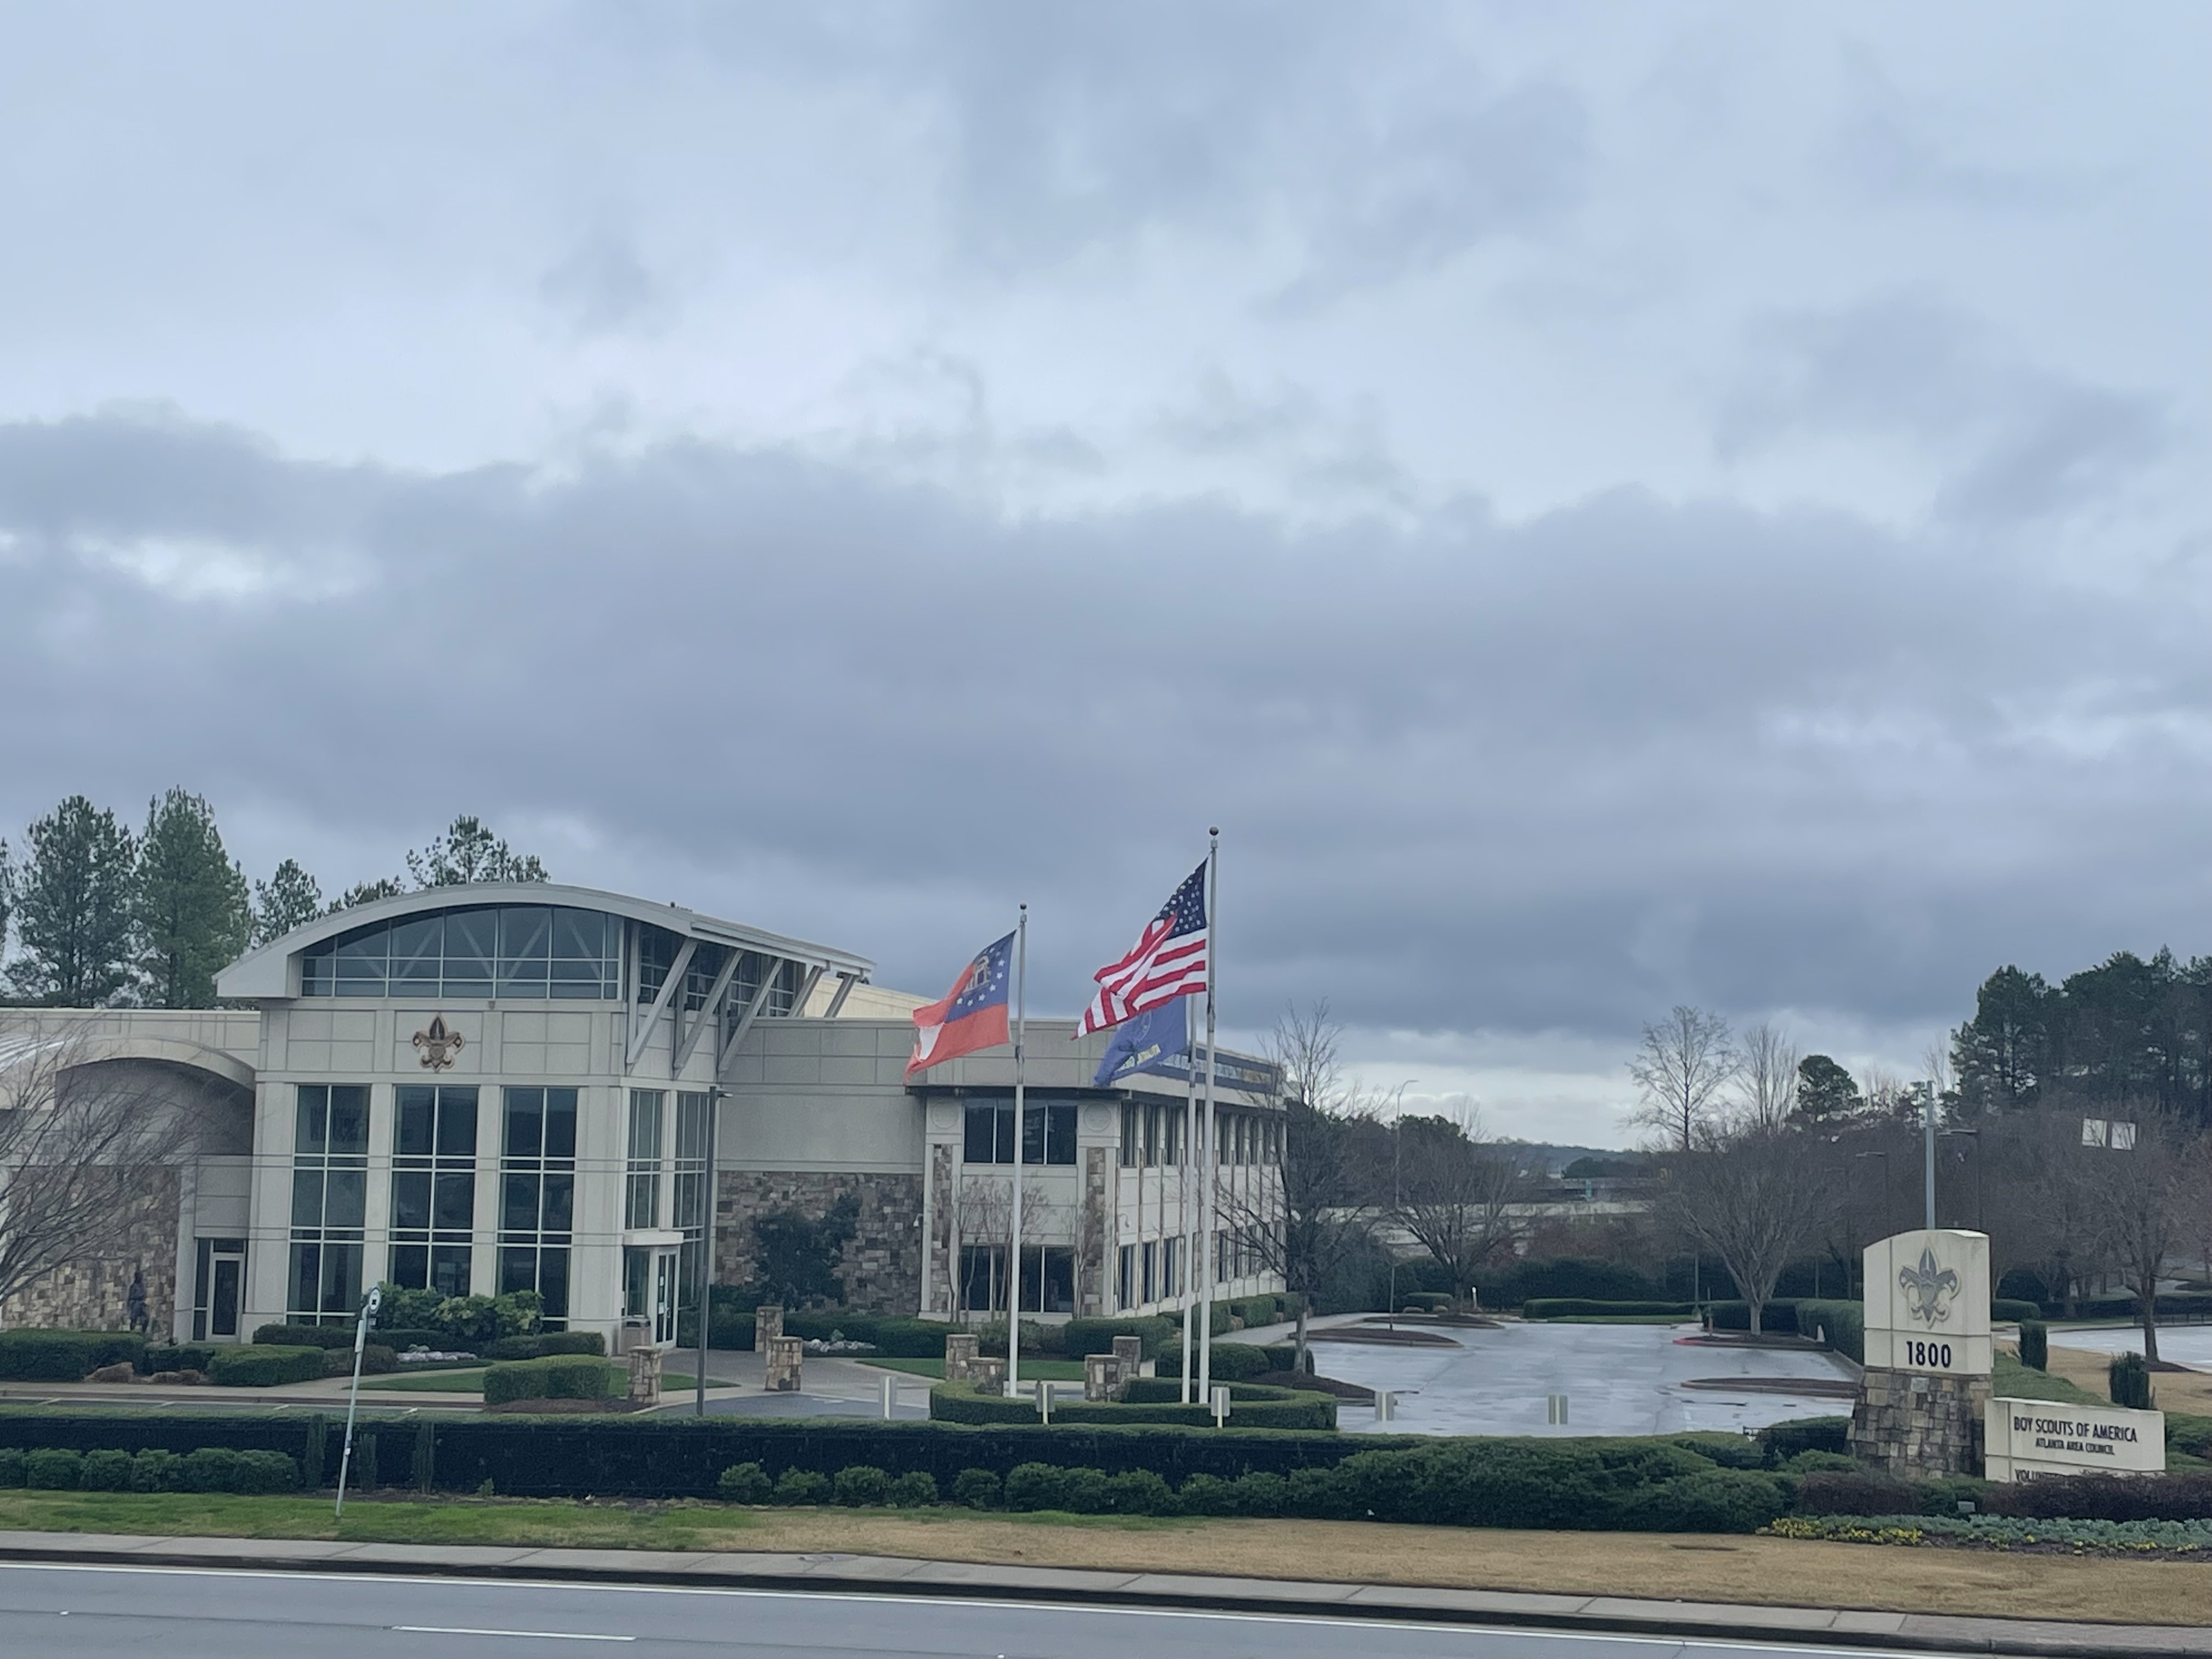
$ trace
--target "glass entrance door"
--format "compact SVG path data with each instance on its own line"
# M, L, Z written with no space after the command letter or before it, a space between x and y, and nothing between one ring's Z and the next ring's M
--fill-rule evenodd
M235 1340L240 1334L240 1318L244 1260L242 1255L216 1255L212 1261L212 1279L209 1307L209 1334L211 1339Z
M676 1309L677 1254L673 1249L659 1249L654 1255L653 1335L656 1345L667 1346L675 1341L677 1326Z

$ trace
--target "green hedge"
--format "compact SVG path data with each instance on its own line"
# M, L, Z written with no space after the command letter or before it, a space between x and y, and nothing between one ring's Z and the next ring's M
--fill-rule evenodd
M1863 1308L1860 1301L1836 1299L1805 1299L1796 1304L1796 1323L1800 1333L1809 1336L1818 1332L1824 1335L1828 1346L1856 1361L1863 1362Z
M270 1346L313 1346L331 1350L353 1348L357 1324L350 1319L341 1324L266 1323L253 1332L253 1344ZM434 1351L474 1351L473 1345L457 1341L447 1334L431 1328L373 1327L369 1340L400 1352L415 1346Z
M223 1346L213 1355L207 1374L211 1383L231 1387L270 1387L317 1379L325 1375L324 1349L315 1347L244 1345Z
M1233 1316L1247 1328L1255 1328L1282 1322L1288 1316L1289 1297L1280 1293L1268 1293L1257 1296L1233 1299L1228 1304ZM1413 1297L1409 1296L1407 1302L1411 1305Z
M1617 1317L1693 1317L1697 1310L1695 1304L1655 1301L1619 1301L1582 1298L1545 1297L1525 1300L1522 1310L1524 1318L1530 1320L1571 1320Z
M1990 1316L1994 1322L2016 1322L2038 1320L2041 1316L2041 1308L2036 1302L2020 1298L1998 1297L1992 1300Z
M598 1332L547 1332L543 1334L500 1338L484 1346L480 1357L490 1361L516 1361L562 1355L589 1355L605 1358L605 1338Z
M1212 1346L1210 1376L1215 1382L1239 1382L1274 1372L1295 1370L1297 1353L1295 1342L1259 1345L1217 1340ZM1183 1373L1179 1343L1176 1351L1169 1355L1172 1376L1178 1381ZM1200 1357L1194 1351L1191 1357L1191 1367L1195 1371Z
M144 1338L131 1333L92 1332L27 1328L0 1331L0 1380L75 1382L103 1367L127 1361L137 1366L147 1348Z
M2047 1370L2048 1354L2048 1326L2039 1320L2029 1319L2020 1322L2017 1352L2021 1364L2033 1370Z
M197 1370L204 1373L210 1368L214 1356L225 1345L189 1344L147 1347L137 1364L141 1375L150 1375L161 1371Z
M493 1364L486 1372L483 1391L487 1406L532 1399L604 1399L614 1395L614 1371L602 1358L556 1355L536 1359Z
M885 1358L943 1358L945 1336L963 1329L961 1326L916 1319L835 1310L787 1310L783 1334L807 1340L827 1340L840 1333L844 1340L871 1344Z
M1850 1417L1839 1415L1788 1420L1772 1425L1759 1431L1758 1438L1770 1463L1783 1464L1806 1452L1847 1454Z
M275 1450L198 1448L183 1455L159 1449L131 1452L110 1447L84 1451L49 1446L27 1451L0 1447L0 1486L61 1490L160 1492L173 1491L264 1493L295 1490L300 1483L298 1463L290 1455Z
M1334 1430L1336 1426L1336 1401L1330 1395L1248 1384L1232 1389L1232 1421L1242 1428L1276 1430ZM1170 1398L1146 1403L1054 1403L1053 1423L1080 1424L1211 1425L1213 1420L1209 1405L1176 1403ZM1034 1401L980 1394L970 1382L941 1382L932 1388L932 1420L970 1425L1035 1423L1037 1419Z

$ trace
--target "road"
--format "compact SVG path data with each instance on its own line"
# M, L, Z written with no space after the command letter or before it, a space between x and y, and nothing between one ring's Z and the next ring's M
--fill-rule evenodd
M1664 1659L1694 1650L1699 1659L1853 1653L1854 1650L1422 1626L1363 1620L1302 1618L829 1593L815 1594L208 1570L0 1565L0 1652L11 1659L99 1659L137 1653L176 1659L527 1659L536 1656L735 1656L738 1659L891 1659L895 1656L977 1656L997 1659L1297 1659L1480 1656L1480 1659Z

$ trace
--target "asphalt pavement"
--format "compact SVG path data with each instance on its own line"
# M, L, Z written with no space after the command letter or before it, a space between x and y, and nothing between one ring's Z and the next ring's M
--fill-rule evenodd
M523 1659L542 1654L788 1656L986 1656L1048 1659L1321 1659L1474 1656L1493 1659L1664 1659L1692 1649L1704 1656L1851 1654L1850 1647L1403 1624L1386 1620L829 1592L817 1593L130 1567L0 1565L0 1652L13 1659L98 1659L142 1652L171 1659Z

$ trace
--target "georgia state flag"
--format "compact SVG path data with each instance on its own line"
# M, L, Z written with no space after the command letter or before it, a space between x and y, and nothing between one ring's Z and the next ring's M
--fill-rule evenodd
M1015 935L1011 933L979 952L963 969L944 1000L915 1010L911 1017L917 1029L915 1048L904 1073L909 1082L919 1071L984 1048L1005 1044L1009 1041L1008 1006Z

